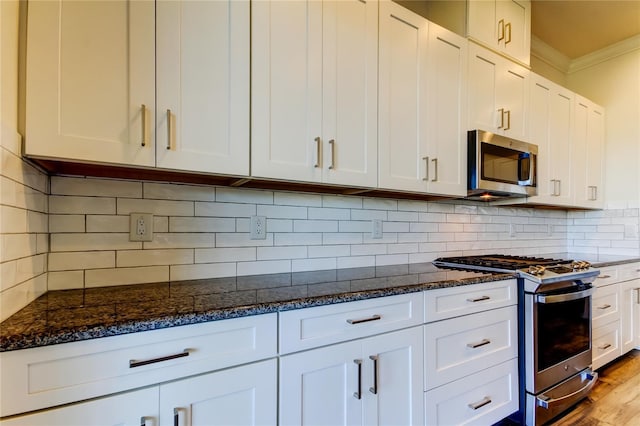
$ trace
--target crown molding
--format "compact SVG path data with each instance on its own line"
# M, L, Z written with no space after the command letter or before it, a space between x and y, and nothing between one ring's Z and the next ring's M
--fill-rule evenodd
M629 38L578 58L572 60L567 74L569 74L597 65L601 63L636 50L640 50L640 34L638 34Z
M531 38L531 55L555 69L565 74L567 74L570 68L571 63L571 59L562 53L552 47L534 35L532 33Z

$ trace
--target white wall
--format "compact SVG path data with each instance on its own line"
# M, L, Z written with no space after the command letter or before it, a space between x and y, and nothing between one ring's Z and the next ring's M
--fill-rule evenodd
M0 141L0 322L45 292L47 287L47 276L46 271L48 244L47 214L48 202L48 177L22 160L20 156L21 138L17 131L18 113L18 17L19 1L3 0L0 3L0 42L1 52L0 83L0 122L1 126Z

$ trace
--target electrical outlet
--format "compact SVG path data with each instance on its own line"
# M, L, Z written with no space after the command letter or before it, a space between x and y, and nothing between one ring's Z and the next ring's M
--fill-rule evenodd
M250 239L255 240L266 239L266 216L251 216L250 231Z
M513 238L514 237L516 236L516 229L514 224L509 224L509 236Z
M383 236L383 227L382 220L380 219L373 219L372 222L372 239L381 239Z
M153 241L153 214L149 213L130 213L130 241Z

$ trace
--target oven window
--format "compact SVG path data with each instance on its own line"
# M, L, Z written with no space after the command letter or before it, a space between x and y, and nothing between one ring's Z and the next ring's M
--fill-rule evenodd
M591 300L590 296L576 300L556 303L537 303L538 312L538 371L544 370L590 349Z

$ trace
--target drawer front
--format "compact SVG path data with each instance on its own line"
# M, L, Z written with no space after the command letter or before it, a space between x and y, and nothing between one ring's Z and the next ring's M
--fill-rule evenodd
M429 390L478 371L490 366L504 362L517 356L517 306L510 306L494 310L425 325L425 390Z
M0 353L2 368L2 395L0 416L5 416L122 391L275 356L277 352L277 313L184 326L78 342Z
M464 286L425 291L425 323L479 312L517 304L517 288L516 279L505 280Z
M619 284L615 284L602 287L598 287L593 297L592 304L592 327L596 328L606 324L620 319L620 305Z
M339 304L288 311L279 313L280 353L284 354L395 330L421 324L423 316L423 301L421 292L413 293Z
M483 425L490 425L495 423L518 410L518 380L517 359L508 361L432 390L425 393L425 411L426 425L458 425L462 424Z
M635 264L622 265L618 266L618 281L626 281L640 278L640 263L633 263Z
M598 287L603 286L609 285L615 283L619 281L618 274L620 269L616 266L600 268L600 274L595 278L594 285Z
M620 321L616 321L593 330L592 363L592 368L595 369L599 368L605 364L612 361L621 355L620 338Z

